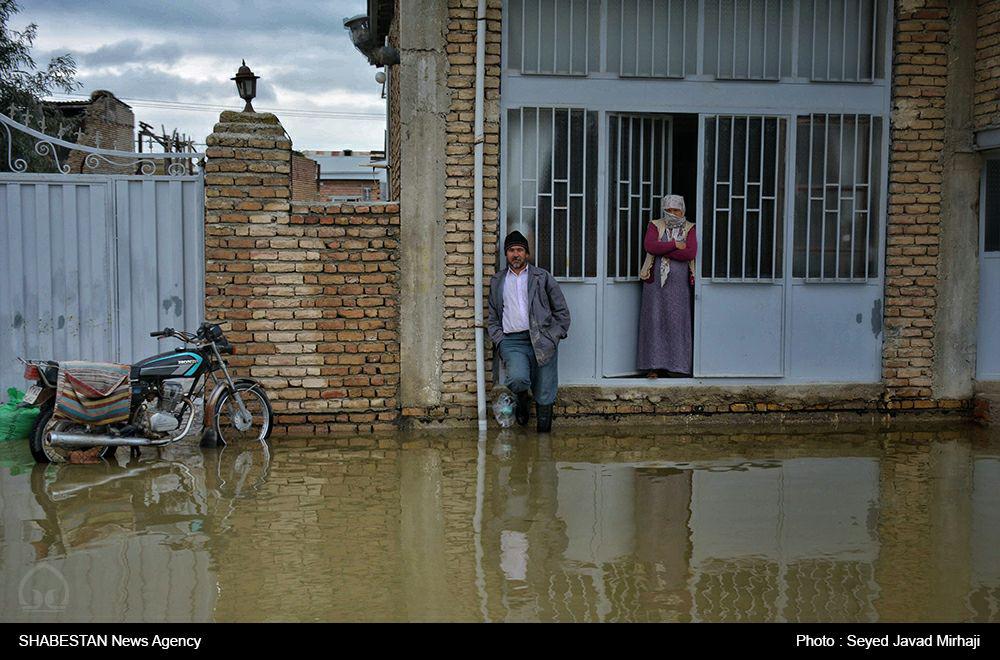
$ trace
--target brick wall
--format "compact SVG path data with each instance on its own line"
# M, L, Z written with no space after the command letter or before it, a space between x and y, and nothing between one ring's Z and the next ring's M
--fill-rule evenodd
M353 433L394 428L397 417L398 357L397 312L398 204L352 205L291 205L291 144L277 118L272 114L225 112L207 140L206 191L206 318L222 322L238 351L231 361L237 373L260 378L272 398L278 430L299 434Z
M76 141L82 145L122 151L135 151L135 119L132 109L109 92L99 90L92 93L91 99L84 107L80 134ZM85 167L84 160L87 154L82 152L75 151L70 153L67 162L72 173L134 174L136 167L134 163L123 166L117 166L100 160L96 167Z
M446 152L445 261L442 373L442 405L432 410L409 412L438 418L446 416L472 419L476 417L473 269L474 139L476 0L448 0L448 83L452 99L446 125L448 144ZM483 242L484 246L484 294L488 296L488 282L495 269L498 224L500 53L501 37L501 0L489 0L486 20L487 52L485 87L484 204Z
M931 399L935 302L938 268L946 81L948 60L946 52L949 33L947 0L897 1L894 43L893 94L887 230L885 312L885 340L883 352L883 380L891 397L899 399Z
M319 199L320 194L319 185L319 164L300 153L292 151L290 164L291 170L291 193L292 199L305 201Z
M1000 0L979 0L978 5L976 52L975 117L975 128L979 130L990 127L1000 126Z

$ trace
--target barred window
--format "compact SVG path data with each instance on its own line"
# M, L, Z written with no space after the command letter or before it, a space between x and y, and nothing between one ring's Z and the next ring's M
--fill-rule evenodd
M884 52L878 35L883 31L884 11L884 0L811 0L801 2L800 9L799 42L799 76L818 81L845 82L869 82L882 76L881 56Z
M1000 252L1000 160L987 160L986 169L986 181L984 219L984 252Z
M585 75L599 69L600 44L601 2L597 0L509 0L510 43L508 54L510 67L525 74Z
M609 3L607 16L608 38L607 69L625 77L668 77L679 78L696 73L698 20L698 0L619 0Z
M603 0L508 0L505 18L509 40L505 54L508 68L526 74L586 76L603 71L625 77L654 78L683 78L699 74L698 59L703 60L701 73L722 80L774 81L787 78L846 83L869 83L884 77L885 42L889 0Z
M759 116L714 116L705 118L704 225L702 232L702 275L707 278L732 281L752 281L782 279L783 232L787 119L779 117Z
M643 115L618 114L610 116L609 203L608 254L607 272L611 278L634 278L638 276L644 256L643 241L647 225L650 221L661 217L660 207L661 199L671 190L671 126L669 118Z
M519 230L527 237L535 263L558 277L596 277L597 211L596 189L597 173L597 113L577 108L526 107L508 110L506 133L506 222L508 231Z
M709 0L705 6L705 50L704 57L706 72L720 79L747 80L774 80L791 75L791 59L794 22L794 0Z
M882 121L879 117L857 114L813 114L799 118L797 132L795 221L793 276L818 281L846 281L871 279L878 277L879 226L878 219Z

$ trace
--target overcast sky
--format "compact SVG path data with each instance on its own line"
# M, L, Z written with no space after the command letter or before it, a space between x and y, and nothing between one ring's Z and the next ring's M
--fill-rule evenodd
M362 113L376 115L363 119L322 116L298 117L276 110L296 149L383 149L385 103L374 77L376 71L352 45L342 20L365 11L366 0L25 0L21 0L12 26L18 30L31 21L39 25L34 54L39 67L53 54L71 53L77 60L80 94L107 88L119 97L222 106L239 111L244 106L231 79L243 58L259 77L255 109L265 108L305 110L332 113ZM157 108L131 103L137 119L195 136L202 143L219 116L219 109Z

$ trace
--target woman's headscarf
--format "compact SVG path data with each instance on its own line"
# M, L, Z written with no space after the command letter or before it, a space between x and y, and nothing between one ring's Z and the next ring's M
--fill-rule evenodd
M667 214L667 210L672 208L681 210L683 216L685 212L685 205L684 198L679 195L670 194L663 197L661 203L661 209L665 216Z
M685 204L683 196L670 194L663 197L661 203L661 207L662 217L671 236L674 240L683 240L683 234L679 234L686 223L685 212ZM679 209L681 212L681 216L677 217L672 214L667 212L668 209Z
M657 220L653 220L653 224L658 228L660 240L684 241L691 225L684 216L685 208L684 197L670 194L663 197L661 201L661 212L663 217ZM643 264L640 270L640 279L647 280L651 274L654 261L653 255L647 253ZM659 282L661 287L665 285L670 268L669 258L662 258L660 262ZM667 209L678 209L682 211L682 217L677 217L667 211ZM693 262L688 262L688 268L693 274Z

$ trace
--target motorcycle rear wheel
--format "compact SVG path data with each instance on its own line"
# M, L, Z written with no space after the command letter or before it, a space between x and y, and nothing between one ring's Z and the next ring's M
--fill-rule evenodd
M80 424L75 424L66 420L53 419L54 406L50 404L43 407L37 419L36 424L29 439L29 448L36 463L66 463L70 461L70 453L78 450L52 446L48 440L48 435L54 431L66 431L87 432L87 426ZM107 446L101 446L96 458L103 459L110 456L114 453L115 447ZM84 451L89 448L79 448Z

